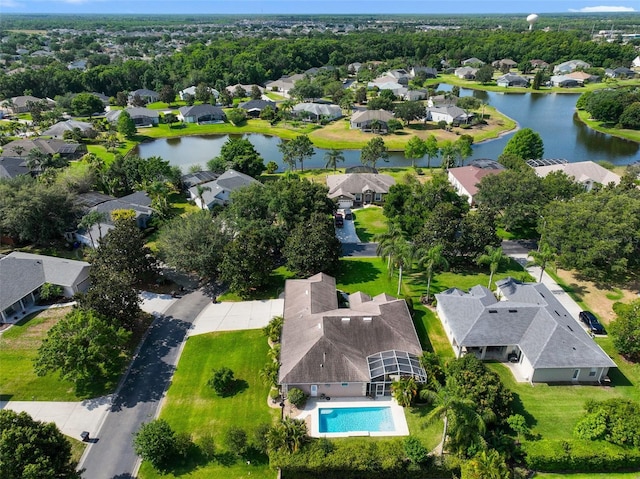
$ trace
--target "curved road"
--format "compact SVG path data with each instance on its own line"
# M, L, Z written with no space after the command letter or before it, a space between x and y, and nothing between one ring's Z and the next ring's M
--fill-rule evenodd
M211 300L198 290L183 297L170 306L163 316L156 319L150 329L137 356L133 359L130 369L99 431L96 442L89 445L80 463L80 467L85 469L83 476L87 479L126 479L133 478L139 460L133 449L133 435L143 422L148 422L154 419L158 412L162 398L169 385L180 355L182 345L188 330L197 316Z

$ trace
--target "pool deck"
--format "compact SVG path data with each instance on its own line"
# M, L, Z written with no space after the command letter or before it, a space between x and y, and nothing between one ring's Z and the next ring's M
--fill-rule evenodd
M389 397L370 399L359 397L355 398L336 398L329 400L318 398L309 398L304 409L296 418L305 420L310 419L310 436L318 438L359 437L367 436L376 437L399 436L409 436L409 431L403 408L398 405L396 401ZM319 409L324 408L355 408L357 407L367 408L376 407L390 407L395 429L394 431L385 431L381 432L371 431L353 431L338 433L319 433Z

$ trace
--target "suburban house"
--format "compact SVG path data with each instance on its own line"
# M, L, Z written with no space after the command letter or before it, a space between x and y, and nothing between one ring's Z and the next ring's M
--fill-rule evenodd
M497 60L491 63L494 68L502 70L504 68L512 69L513 68L517 67L517 62L513 61L512 59L506 58L505 59Z
M241 84L237 83L239 84L230 85L225 88L232 97L236 97L236 92L240 87L244 92L243 98L250 95L252 91L254 86L258 88L263 94L265 88L259 85L255 84Z
M605 69L605 75L612 78L633 78L636 76L636 72L629 68L625 67L620 67L613 69Z
M379 77L367 83L367 88L372 89L376 88L379 90L389 90L393 92L397 96L401 95L403 92L407 91L406 85L399 83L396 78L388 75L384 75L381 77Z
M339 307L335 278L320 273L306 279L290 279L285 282L284 303L284 322L282 330L279 381L285 398L291 388L296 387L312 397L376 397L389 395L392 381L401 377L414 377L418 383L426 383L426 374L419 361L422 349L405 301L383 294L374 297L358 292L348 296L349 307Z
M637 69L640 68L640 55L636 57L635 57L631 64L631 68Z
M0 178L14 178L21 175L30 173L30 170L27 166L26 162L26 158L14 157L4 157L0 156Z
M112 110L106 113L105 118L111 123L117 123L122 111L126 111L134 122L137 127L150 126L159 125L159 111L141 107L129 107L124 110Z
M246 102L239 104L238 107L246 111L248 116L254 118L259 118L262 111L269 107L275 112L277 108L274 101L258 99L253 99Z
M293 106L292 115L296 117L305 118L315 121L326 120L334 120L342 117L342 111L339 105L321 103L300 103Z
M554 67L553 72L555 74L567 74L579 69L582 70L586 69L591 68L591 65L581 60L570 60L559 64Z
M461 64L464 66L476 66L478 67L483 65L486 63L481 60L475 57L473 57L462 61Z
M55 105L55 101L48 99L44 99L28 95L23 96L17 96L12 98L8 104L7 108L12 114L26 113L30 111L30 103L39 103L44 102L49 108Z
M538 69L543 70L548 68L549 64L546 62L540 59L534 59L529 62L534 69Z
M223 123L226 119L226 115L221 108L208 104L201 104L199 105L179 107L179 112L178 119L187 123L209 124L214 123Z
M460 196L466 196L470 205L474 207L476 203L474 197L478 190L478 185L481 179L486 176L498 174L505 169L502 165L496 162L490 160L484 163L474 164L467 166L452 168L448 168L448 180Z
M265 87L268 91L272 91L280 93L284 96L289 96L289 92L294 88L296 82L305 78L307 76L304 74L295 74L290 76L284 76L277 80L271 81L265 83Z
M91 123L73 120L65 120L57 123L53 125L48 129L42 132L42 136L50 136L59 139L63 139L64 133L68 131L72 132L77 128L80 132L82 136L85 136L93 130L93 126Z
M496 80L497 86L504 87L529 87L529 80L519 75L511 73L506 74L501 76Z
M79 292L88 290L90 263L62 258L14 251L6 256L0 257L0 308L0 321L4 323L9 322L14 322L22 318L28 308L37 301L40 289L44 283L48 283L62 287L64 297L70 297Z
M329 189L328 197L337 202L339 208L350 208L356 206L362 206L368 204L382 204L389 191L389 188L395 184L395 179L388 175L373 173L346 173L348 174L327 175L327 185Z
M424 74L425 78L429 79L430 78L436 78L438 75L438 71L435 67L417 66L413 66L410 70L409 74L413 77L419 76L420 74Z
M234 170L229 169L215 179L211 181L194 186L188 189L190 198L202 209L212 209L215 205L226 206L230 201L230 197L232 192L255 183L261 183L252 177Z
M355 63L350 63L347 67L347 71L351 74L357 74L363 65L361 62L353 62Z
M455 106L458 98L447 95L441 94L437 95L430 96L427 100L427 106L431 107Z
M543 177L552 172L557 171L561 171L570 177L573 177L576 182L583 184L586 190L590 191L596 184L605 185L612 183L616 185L620 183L620 176L616 174L596 163L591 161L585 161L581 162L553 164L534 167L534 170L538 176Z
M45 139L37 138L35 139L25 139L15 140L3 146L3 150L0 156L5 157L11 157L26 158L31 150L37 149L48 155L57 155L68 160L75 160L87 153L87 148L85 144L71 143L55 139Z
M388 128L388 121L394 118L394 114L386 110L361 110L354 112L350 120L350 127L353 129L359 129L363 131L370 131L374 130L378 132L387 132ZM372 127L372 122L374 127Z
M138 90L131 91L128 96L128 100L131 105L133 100L136 96L143 100L145 104L152 103L159 101L159 94L153 90L145 89L136 89Z
M417 101L426 99L428 96L428 91L423 89L413 90L403 89L406 91L400 93L401 98L406 101Z
M404 86L407 86L409 82L412 77L411 74L404 69L395 69L389 71L385 73L385 75L394 79L400 84Z
M592 75L586 72L582 71L575 71L565 75L567 79L568 78L577 80L580 84L591 83L600 81L600 77L596 75Z
M474 79L478 70L479 69L471 67L465 66L463 67L455 68L454 75L461 79L470 79L468 80Z
M573 87L577 87L583 84L577 80L566 75L554 75L550 77L550 82L552 86L557 87L569 88Z
M212 171L206 170L190 173L188 173L182 176L181 179L182 186L187 190L192 187L217 179L221 174Z
M442 106L426 107L426 120L435 122L436 123L443 121L449 124L467 123L474 115L472 113L468 114L462 109L453 105L448 106Z
M572 317L543 283L521 283L510 277L496 282L499 301L490 290L482 286L475 286L466 293L461 290L453 288L436 295L438 314L457 357L472 353L482 360L494 360L511 363L512 371L516 379L529 382L598 383L605 379L610 368L616 366L609 356L599 347L577 321Z
M152 201L145 191L135 192L126 196L117 198L94 191L82 193L77 196L77 201L86 213L93 211L101 212L104 216L104 221L97 223L91 227L90 231L81 228L72 233L67 239L77 241L80 243L93 248L97 247L99 240L107 234L114 226L111 213L115 210L131 210L134 212L137 225L141 228L146 228L149 221L155 210L151 207Z
M196 93L196 86L191 86L183 90L179 91L178 95L180 99L184 101L185 100L190 96L194 97L195 99ZM211 94L217 99L219 96L219 92L213 88L209 87L205 87L209 92Z

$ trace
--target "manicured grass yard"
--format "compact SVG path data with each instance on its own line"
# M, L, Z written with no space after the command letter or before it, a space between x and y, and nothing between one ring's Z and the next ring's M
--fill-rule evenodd
M640 473L636 472L620 473L613 473L610 472L606 473L588 473L566 474L538 473L534 474L533 478L538 479L640 479Z
M37 377L33 367L33 361L37 355L37 351L48 330L64 317L70 308L47 310L31 316L7 330L0 337L0 398L7 400L74 401L82 400L75 393L74 385L70 382L60 380L57 374L49 374L43 377Z
M272 423L279 417L280 409L271 409L266 405L269 388L260 381L258 372L266 362L268 347L266 338L260 330L214 333L190 337L185 346L160 416L169 422L176 432L188 432L196 442L206 435L212 435L216 450L216 460L210 462L191 455L189 464L165 475L159 474L147 463L143 463L139 474L142 479L165 477L214 478L238 478L250 476L254 478L274 478L276 473L269 468L267 457L252 454L250 464L225 450L224 439L225 432L232 426L243 428L252 442L254 428L263 423ZM221 398L206 384L213 368L230 367L239 381L238 391L233 396Z
M382 207L372 206L365 208L360 208L353 211L354 221L357 235L362 242L370 242L374 241L374 236L386 232L387 228L387 220L383 213Z

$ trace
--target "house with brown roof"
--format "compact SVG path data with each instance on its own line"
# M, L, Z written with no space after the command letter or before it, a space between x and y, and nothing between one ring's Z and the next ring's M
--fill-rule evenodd
M401 377L413 377L418 382L426 382L426 374L419 362L422 349L405 301L383 294L372 297L360 292L348 296L348 307L340 307L338 303L335 278L321 273L306 279L291 279L286 281L284 297L284 322L282 331L279 381L284 395L295 386L311 396L347 397L378 396L390 395L391 382Z
M500 173L505 168L497 162L491 162L491 166L482 166L472 165L448 169L448 180L460 196L466 196L470 205L474 207L475 203L474 197L478 190L478 184L483 177Z
M395 179L388 175L373 173L347 173L349 174L328 175L326 180L329 190L328 197L337 202L339 208L348 208L370 204L380 204L384 203L385 198L389 191L389 188L395 184Z

